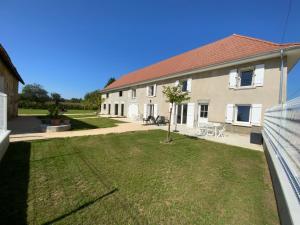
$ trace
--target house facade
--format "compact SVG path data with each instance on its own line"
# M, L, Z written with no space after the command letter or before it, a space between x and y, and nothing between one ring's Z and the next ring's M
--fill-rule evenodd
M7 117L10 118L16 117L18 113L18 85L20 81L23 85L25 83L24 82L18 72L14 66L7 53L1 44L0 45L0 92L6 94L7 96Z
M125 116L135 120L145 118L150 115L157 117L158 115L168 117L170 108L174 108L171 120L172 124L181 124L191 128L196 127L201 123L213 122L224 123L229 131L247 133L254 129L260 129L265 109L277 104L281 100L286 100L286 90L287 74L297 62L300 56L300 43L284 44L278 44L240 35L232 35L226 38L171 58L134 72L127 74L101 91L105 100L102 106L102 113L114 116ZM190 100L180 105L171 106L162 94L163 86L172 86L177 85L181 82L183 90L189 93Z

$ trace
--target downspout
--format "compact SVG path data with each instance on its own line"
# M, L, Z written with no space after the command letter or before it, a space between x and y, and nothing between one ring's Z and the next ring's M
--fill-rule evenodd
M281 61L280 72L280 80L279 95L279 104L283 104L283 79L284 73L283 75L284 71L283 73L284 66L283 57L283 49L281 49L280 52Z

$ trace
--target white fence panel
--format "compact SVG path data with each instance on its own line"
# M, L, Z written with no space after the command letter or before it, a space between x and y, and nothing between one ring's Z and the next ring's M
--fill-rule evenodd
M299 205L300 203L300 97L299 97L289 101L285 104L276 106L266 110L264 117L264 128L263 133L265 141L268 142L271 149L267 149L270 151L274 151L287 177L298 200Z
M0 92L0 132L7 131L7 95L3 93Z

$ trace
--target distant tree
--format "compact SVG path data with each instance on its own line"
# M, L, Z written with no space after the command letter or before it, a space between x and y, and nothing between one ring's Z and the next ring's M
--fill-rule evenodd
M49 100L48 92L39 84L33 83L35 84L29 84L24 86L20 95L20 99L24 101L34 102L43 103Z
M107 82L105 86L103 87L106 87L110 85L111 84L116 81L116 79L112 77L107 81Z
M75 103L79 103L82 102L82 99L80 98L72 98L68 101Z
M183 92L182 89L182 84L180 83L179 85L170 87L171 86L163 86L163 93L166 98L166 102L170 103L171 105L169 113L169 119L167 137L166 142L171 142L170 131L171 118L174 104L180 104L185 101L188 101L190 98L187 92Z
M89 107L90 108L97 108L100 112L100 109L101 105L104 100L102 97L102 96L99 90L94 90L96 91L88 92L84 97L84 102L85 106Z
M53 102L54 100L55 105L58 106L59 105L59 101L60 102L64 99L62 99L60 94L56 93L51 93L51 98Z

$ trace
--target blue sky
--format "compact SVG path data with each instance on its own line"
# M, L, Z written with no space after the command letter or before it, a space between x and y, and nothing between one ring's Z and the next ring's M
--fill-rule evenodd
M101 88L110 77L118 77L129 72L169 57L203 45L235 33L256 37L280 43L288 7L288 0L217 1L213 0L207 1L158 1L154 0L150 1L127 1L58 0L44 1L36 0L20 1L12 0L0 0L1 4L0 15L0 41L5 47L26 83L38 83L42 85L50 92L59 92L64 98L82 97L86 92ZM299 27L300 17L300 1L292 0L292 4L284 42L300 42L300 31ZM290 98L300 95L300 68L298 64L291 73L288 79L288 94Z

